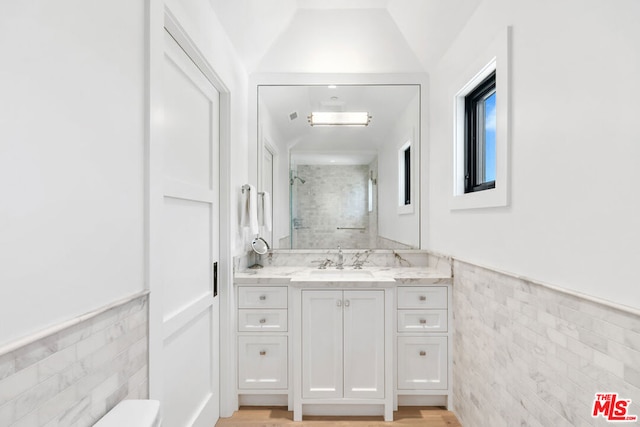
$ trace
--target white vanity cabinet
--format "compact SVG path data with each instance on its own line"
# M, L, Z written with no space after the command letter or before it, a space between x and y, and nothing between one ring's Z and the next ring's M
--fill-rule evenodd
M296 287L293 292L294 330L293 338L294 390L294 420L301 421L303 414L328 415L383 415L388 422L393 419L393 353L392 326L393 290L392 286L373 289L362 284L355 287Z
M238 394L274 394L278 393L287 394L289 386L288 339L288 288L284 286L240 286L238 290L237 330L238 334L237 342L238 356Z
M383 416L386 421L393 421L393 411L399 406L451 406L451 349L452 323L450 277L422 279L416 271L418 279L382 280L336 280L331 276L326 280L317 280L310 274L282 282L271 279L262 284L248 281L237 284L236 301L237 386L238 404L256 406L287 405L293 412L294 421L301 421L304 415L351 416L362 415ZM439 280L432 284L427 280Z
M384 398L384 349L384 323L385 319L384 302L384 291L380 290L363 291L359 290L302 290L302 398L358 398L367 399Z
M397 394L415 396L419 395L444 396L450 395L449 390L449 321L450 317L449 306L449 286L398 286L397 291L397 365L396 382Z

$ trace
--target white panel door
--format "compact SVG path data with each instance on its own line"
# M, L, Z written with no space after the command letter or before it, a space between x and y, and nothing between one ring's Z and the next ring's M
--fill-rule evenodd
M344 291L343 299L344 311L344 398L384 398L384 374L385 370L384 357L384 313L384 291Z
M162 344L159 358L162 372L155 371L151 375L160 375L164 424L174 427L191 426L213 427L219 416L219 301L214 296L212 263L218 260L219 238L219 93L169 33L165 31L162 90L164 114L162 187L163 194L161 239L162 247L161 301L162 307Z
M302 290L302 394L303 398L341 398L343 394L343 349L342 326L343 322L342 299L342 291L310 291Z

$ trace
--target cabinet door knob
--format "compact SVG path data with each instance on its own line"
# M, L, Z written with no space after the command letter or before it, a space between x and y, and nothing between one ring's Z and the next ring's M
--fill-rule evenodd
M426 324L426 319L420 319L419 322L421 324Z
M423 295L421 295L420 297L419 295L419 300L422 301L426 301L427 299L427 297Z
M344 305L346 306L344 307L348 307L350 306L350 302L349 300L345 300Z
M264 318L263 318L259 320L259 323L262 324L266 323L266 319Z
M266 355L266 351L264 350L263 350L258 353L262 356Z
M259 298L259 300L263 301L266 300L266 295L260 295Z
M341 307L342 305L342 300L337 300L336 303L338 307Z
M426 351L420 351L419 354L421 356L426 356Z

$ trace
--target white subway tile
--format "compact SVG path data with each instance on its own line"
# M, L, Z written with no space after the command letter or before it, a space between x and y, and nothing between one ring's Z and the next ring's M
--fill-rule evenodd
M15 354L13 352L0 356L0 381L7 377L15 372Z
M26 391L16 398L16 415L19 419L39 407L44 402L54 397L60 390L60 379L59 374L56 374Z
M42 403L37 409L39 425L44 425L55 419L67 408L73 405L78 399L77 389L74 385L66 388L49 400Z
M624 378L624 365L621 361L599 351L594 351L594 363L605 370L612 373L620 378Z
M472 395L477 403L456 402L456 411L464 425L577 426L602 424L589 416L595 392L616 390L640 401L640 334L637 327L631 327L632 317L626 313L534 284L512 278L501 280L493 274L454 260L454 312L456 329L454 335L454 394L457 400L469 400ZM499 304L489 299L502 291L507 283L513 288L513 298L520 303ZM484 354L469 358L468 353L474 351ZM503 397L493 400L489 397L496 394ZM613 322L608 322L608 315L614 315ZM632 318L638 326L640 320L636 316Z
M10 401L0 406L0 426L8 426L15 421L15 401Z
M38 374L36 365L33 365L25 369L19 371L12 375L7 377L0 382L0 406L1 406L14 399L24 392L35 387L38 383Z
M635 351L640 351L640 333L638 333L631 331L627 330L626 332L625 330L624 344L632 349L637 350Z
M88 412L91 404L91 400L90 396L84 396L79 400L75 402L70 406L66 408L58 417L58 424L65 426L74 425L83 415Z
M106 338L106 334L104 330L96 332L82 340L77 343L77 356L79 360L81 360L105 346L107 342Z
M60 351L58 351L37 363L39 381L41 382L53 375L69 368L76 360L76 347L72 345Z
M14 422L11 427L39 427L38 418L36 413L31 413L26 415Z

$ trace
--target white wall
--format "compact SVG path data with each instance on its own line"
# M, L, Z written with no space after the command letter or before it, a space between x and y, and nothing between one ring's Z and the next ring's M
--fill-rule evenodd
M415 97L409 102L401 118L386 137L387 141L382 147L378 157L378 175L377 188L379 200L378 207L378 233L381 237L405 244L415 248L420 248L420 209L420 196L418 175L419 155L419 139L420 127L419 123L420 97L417 92ZM412 172L413 177L412 200L413 212L398 213L399 199L399 167L398 152L404 144L411 140Z
M0 283L0 345L144 289L143 267L144 27L144 5L143 1L117 0L108 2L56 1L35 0L27 2L4 2L0 8L0 51L4 53L0 70Z
M637 188L637 162L640 157L640 129L636 124L640 115L640 51L637 44L640 39L640 3L634 0L608 1L604 0L528 1L485 0L431 75L429 182L430 186L428 248L440 252L632 307L640 307L637 265L640 252L640 193ZM511 201L508 207L455 211L449 209L452 191L453 99L461 76L507 24L513 25L512 74L511 171Z
M0 76L0 195L0 284L0 346L50 326L67 320L144 289L144 158L145 82L145 9L143 1L83 2L65 0L54 3L39 1L3 3L0 10L0 50L4 53ZM255 167L255 157L251 160L247 139L247 76L208 2L186 2L170 0L166 3L232 93L231 112L231 216L237 218L240 188ZM240 254L245 247L237 222L232 220L232 254Z

